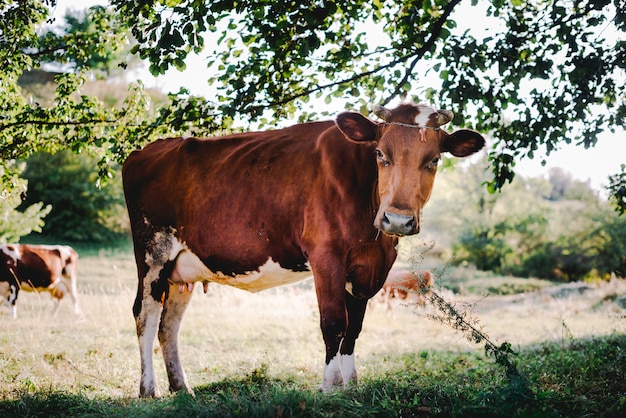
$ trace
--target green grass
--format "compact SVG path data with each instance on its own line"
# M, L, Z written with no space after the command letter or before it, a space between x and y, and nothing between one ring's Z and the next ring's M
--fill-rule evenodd
M560 344L547 344L522 350L517 359L526 382L508 379L498 367L477 353L422 352L381 358L377 367L382 370L375 375L369 375L356 387L324 395L315 390L303 388L299 378L270 376L265 366L236 378L224 379L214 383L196 386L194 398L186 394L169 395L157 400L145 400L103 396L93 397L83 391L72 391L50 388L35 390L24 388L0 401L0 415L17 417L38 416L60 417L67 416L111 416L260 417L283 416L320 417L437 416L480 417L498 416L537 417L622 416L626 411L626 381L623 374L626 369L626 336L609 337L570 341L567 351Z
M517 355L510 356L521 376L511 376L484 353L484 347L468 341L463 335L431 319L433 307L418 308L405 303L396 305L391 311L380 305L370 306L356 352L360 385L324 395L318 391L323 367L323 347L314 292L311 281L254 294L215 285L206 295L197 289L186 315L181 333L181 356L196 397L184 394L166 395L160 399L137 399L139 375L139 355L131 309L136 287L134 263L129 250L81 250L79 286L83 316L77 317L65 300L56 319L49 316L52 304L48 295L24 294L19 300L17 321L12 320L7 311L0 311L0 417L134 416L313 417L546 416L619 416L626 413L626 331L623 311L602 294L569 300L535 298L513 304L507 295L484 298L478 294L452 301L462 309L469 300L472 320L497 343L509 341ZM164 392L167 383L159 349L155 346L158 383ZM490 285L507 283L507 278L481 277ZM466 272L468 285L475 272Z

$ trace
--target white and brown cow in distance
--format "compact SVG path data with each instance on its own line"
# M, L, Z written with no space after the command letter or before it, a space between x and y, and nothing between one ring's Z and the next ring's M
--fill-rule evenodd
M80 310L78 303L76 286L78 254L72 247L65 245L38 245L16 244L5 244L0 246L0 290L5 304L10 306L14 319L17 315L16 310L16 304L20 291L35 292L48 292L54 301L53 316L57 314L61 300L68 294L72 300L75 312L79 314Z
M154 371L154 344L158 335L171 391L185 390L192 393L179 357L178 336L182 318L191 297L194 283L218 282L254 292L304 279L313 273L325 350L325 366L321 388L325 391L357 381L353 350L361 329L368 300L380 290L395 260L398 237L419 233L420 214L431 193L442 152L465 158L483 148L485 140L478 132L462 129L449 134L439 127L450 121L453 114L424 105L403 104L392 110L377 108L384 122L375 122L353 111L339 114L335 120L300 124L283 129L234 134L218 138L171 138L154 142L131 154L123 165L123 182L133 237L139 287L133 308L141 358L140 396L160 395Z
M385 282L381 290L378 295L379 301L385 304L390 310L393 299L405 301L413 298L413 302L419 305L424 305L426 301L426 297L431 289L434 285L434 277L431 271L418 272L407 269L400 269L392 268L389 273Z

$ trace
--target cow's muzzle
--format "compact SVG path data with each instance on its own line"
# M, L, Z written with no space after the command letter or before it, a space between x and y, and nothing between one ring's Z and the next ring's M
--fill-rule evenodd
M417 234L419 231L419 227L414 216L408 215L404 215L391 212L384 212L381 222L381 230L388 235L403 236Z

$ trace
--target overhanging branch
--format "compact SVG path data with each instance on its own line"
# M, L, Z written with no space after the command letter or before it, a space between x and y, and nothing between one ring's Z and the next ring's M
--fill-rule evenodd
M411 75L414 68L427 52L433 49L436 42L441 35L442 30L445 23L454 9L462 0L452 0L446 6L443 13L433 24L431 33L427 41L415 51L398 58L386 64L365 72L359 73L347 78L334 82L307 89L279 100L270 102L266 106L274 107L283 105L305 96L333 87L353 82L376 74L409 60L413 58L402 79L396 86L393 92L382 104L386 104L401 93L401 88L408 80Z

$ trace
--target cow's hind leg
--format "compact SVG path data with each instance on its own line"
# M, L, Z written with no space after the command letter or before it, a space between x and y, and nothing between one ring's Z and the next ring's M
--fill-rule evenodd
M192 394L194 393L189 385L183 368L180 359L178 349L178 337L183 315L191 298L193 290L193 283L185 283L181 284L170 284L167 298L164 305L158 335L164 358L169 381L169 387L170 391L175 391L184 390Z
M137 332L139 343L141 363L140 397L157 397L161 395L156 381L154 366L154 345L159 327L162 309L162 301L158 298L162 295L157 294L153 295L151 291L151 285L155 280L149 280L148 274L140 283L133 310L135 316Z

